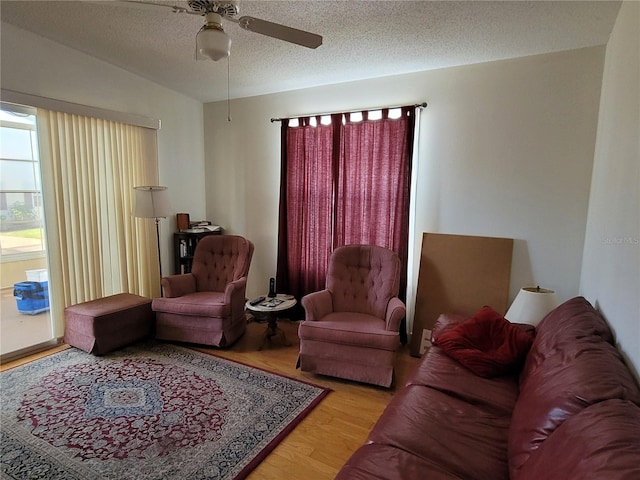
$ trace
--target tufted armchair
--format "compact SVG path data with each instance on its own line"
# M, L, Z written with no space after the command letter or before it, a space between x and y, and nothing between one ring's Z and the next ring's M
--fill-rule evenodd
M254 247L252 243L240 236L226 235L210 235L201 239L196 246L191 273L169 276L162 279L165 297L153 298L152 307L156 314L156 339L220 346L232 345L246 330L246 320L244 310L247 277Z
M392 383L396 349L400 346L399 328L406 311L404 303L398 298L401 264L397 254L380 246L350 245L337 248L330 259L325 289L303 297L302 304L305 310L305 320L299 324L300 349L298 365L304 371L389 387Z

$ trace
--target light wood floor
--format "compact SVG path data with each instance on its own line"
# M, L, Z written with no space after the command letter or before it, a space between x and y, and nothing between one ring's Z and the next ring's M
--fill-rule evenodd
M297 323L280 319L279 324L284 330L291 346L285 347L275 342L259 351L266 324L252 322L248 324L247 332L238 342L228 349L198 348L203 351L222 357L241 362L294 378L324 386L333 390L276 448L249 476L248 480L273 480L292 479L321 480L332 479L352 453L365 442L370 430L394 394L394 390L308 374L295 369L299 342L297 336ZM396 374L396 385L402 385L410 372L419 360L410 356L406 347L398 355ZM29 358L1 365L2 370L35 358Z

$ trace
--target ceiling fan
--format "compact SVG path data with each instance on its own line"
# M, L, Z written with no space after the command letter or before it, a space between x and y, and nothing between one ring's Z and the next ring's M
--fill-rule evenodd
M170 8L174 13L180 13L204 16L205 23L196 35L196 59L208 58L217 61L230 55L231 38L227 35L222 26L222 18L237 24L243 29L309 48L314 49L322 44L322 36L309 32L249 16L243 16L236 18L239 13L238 0L187 0L187 7L141 0L119 0L119 4L136 4L142 6Z

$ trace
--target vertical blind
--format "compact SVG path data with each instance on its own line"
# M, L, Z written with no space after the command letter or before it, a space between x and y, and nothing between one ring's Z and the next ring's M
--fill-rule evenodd
M50 289L54 318L62 319L65 306L120 292L130 292L149 297L158 296L158 263L154 256L155 234L152 224L133 218L134 186L158 183L156 130L113 121L41 109L37 109L37 114L45 212L45 221L50 268ZM61 336L63 328L62 321L56 321L55 334Z

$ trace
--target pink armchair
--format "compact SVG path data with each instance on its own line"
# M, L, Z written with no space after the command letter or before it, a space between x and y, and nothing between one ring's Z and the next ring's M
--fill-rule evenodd
M152 307L156 314L156 339L185 342L227 347L237 340L246 330L246 320L244 311L247 276L254 248L252 243L240 236L226 235L210 235L201 239L196 246L191 273L169 276L162 279L165 297L153 298Z
M350 245L337 248L330 258L325 290L314 292L302 298L302 305L305 310L305 320L299 324L300 349L298 364L302 371L326 375L388 387L392 386L396 351L400 344L399 328L406 311L404 303L398 298L401 265L397 254L383 247L362 245Z

